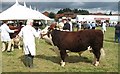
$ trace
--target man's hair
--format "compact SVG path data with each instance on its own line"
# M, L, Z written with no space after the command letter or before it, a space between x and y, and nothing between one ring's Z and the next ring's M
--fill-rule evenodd
M32 19L28 19L26 24L29 25L31 24L29 23L33 23L33 20Z

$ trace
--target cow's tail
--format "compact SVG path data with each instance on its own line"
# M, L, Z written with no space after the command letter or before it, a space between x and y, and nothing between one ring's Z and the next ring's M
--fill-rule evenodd
M101 53L101 57L103 57L104 58L105 56L105 52L103 48L102 47L100 51Z

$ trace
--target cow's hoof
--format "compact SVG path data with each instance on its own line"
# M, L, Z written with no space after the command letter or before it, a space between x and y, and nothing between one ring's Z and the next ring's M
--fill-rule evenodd
M99 62L95 61L97 62L93 65L98 66L99 64Z
M65 66L65 62L61 62L61 66L64 67Z
M70 55L66 54L67 57Z

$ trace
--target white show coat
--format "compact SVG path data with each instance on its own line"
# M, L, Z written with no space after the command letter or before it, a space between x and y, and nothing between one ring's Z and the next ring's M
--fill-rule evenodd
M69 22L70 26L70 31L72 31L72 22Z
M0 27L1 33L1 41L6 41L4 42L9 41L11 40L9 33L14 33L14 30L10 30L8 26L6 25L8 24L4 24Z
M106 23L103 23L102 28L103 31L106 31Z
M24 49L25 54L30 54L34 56L35 55L36 55L35 41L35 37L39 37L39 35L34 28L30 25L26 25L26 26L22 28L19 34L20 37L23 37Z

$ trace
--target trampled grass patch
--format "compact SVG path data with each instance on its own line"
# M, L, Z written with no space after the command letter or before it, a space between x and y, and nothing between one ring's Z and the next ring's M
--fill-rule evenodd
M35 67L31 69L25 67L22 62L21 59L22 59L24 54L23 51L16 48L15 51L11 52L3 52L2 55L2 72L118 72L118 43L114 43L114 28L112 27L108 27L106 32L104 36L104 49L106 54L104 58L101 58L100 63L101 64L97 67L96 67L92 65L93 57L93 53L92 55L89 51L85 51L82 55L82 57L79 56L78 53L69 53L69 55L66 59L66 63L65 67L61 67L60 64L60 57L55 54L56 53L49 49L53 47L51 46L45 42L45 41L41 39L37 39L36 41L36 45L37 51L36 49L37 55L35 56L34 63ZM100 29L99 27L98 29Z

